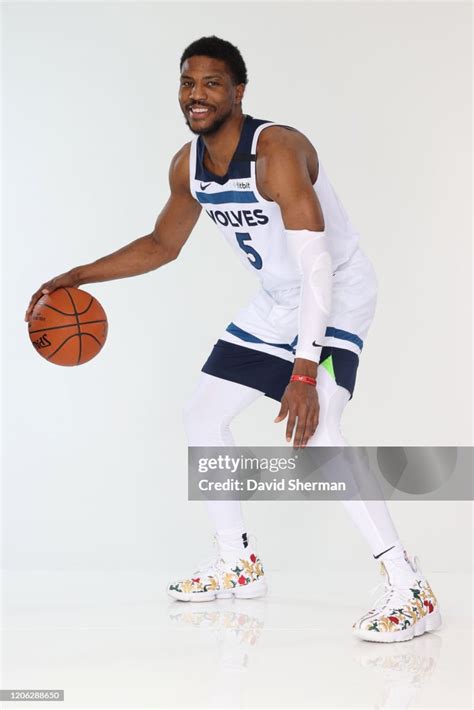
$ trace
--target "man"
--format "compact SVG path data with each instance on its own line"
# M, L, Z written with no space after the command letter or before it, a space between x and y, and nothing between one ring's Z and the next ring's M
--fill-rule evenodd
M258 276L262 287L250 304L241 310L219 339L204 366L197 387L184 413L189 446L234 445L229 426L234 416L263 394L282 403L276 422L286 421L286 440L298 447L345 445L340 429L341 415L354 390L359 357L374 314L377 286L372 266L359 247L359 239L309 140L297 130L242 114L242 102L247 81L246 66L237 47L215 36L194 41L182 54L179 101L188 126L196 136L173 157L169 173L171 194L152 232L94 263L77 267L43 284L32 297L25 319L40 296L57 288L132 276L148 272L176 259L204 209L223 234L243 264ZM416 563L408 559L384 501L344 501L345 506L367 540L386 577L386 589L374 608L352 627L359 638L381 641L403 641L441 624L437 601ZM248 538L239 501L207 501L216 533L217 557L203 569L169 585L168 594L182 601L204 601L226 596L257 597L267 592L262 563Z

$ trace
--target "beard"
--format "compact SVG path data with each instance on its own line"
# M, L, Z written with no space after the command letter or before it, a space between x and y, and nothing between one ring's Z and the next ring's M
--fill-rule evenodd
M208 126L204 128L200 129L193 129L185 112L185 120L186 124L193 134L198 135L208 136L216 133L229 118L232 113L232 109L229 109L227 113L217 118Z

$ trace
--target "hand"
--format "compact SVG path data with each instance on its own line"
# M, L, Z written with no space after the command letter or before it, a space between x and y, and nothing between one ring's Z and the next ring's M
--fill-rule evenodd
M32 296L25 315L24 320L28 322L34 307L36 303L44 294L48 294L61 287L76 287L80 285L80 282L76 270L72 270L60 275L44 283Z
M298 420L293 444L294 448L301 448L305 447L309 439L315 433L319 419L319 402L316 387L300 382L290 382L286 388L282 398L280 411L277 417L274 421L277 423L285 419L289 413L286 431L286 438L289 443L292 437L296 422Z

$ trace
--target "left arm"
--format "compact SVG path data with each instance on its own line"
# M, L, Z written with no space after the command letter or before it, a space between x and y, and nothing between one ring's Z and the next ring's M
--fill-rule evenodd
M263 197L274 201L279 205L287 234L289 255L296 263L302 278L302 284L298 320L298 343L293 371L293 375L304 375L316 378L320 354L330 309L332 282L332 267L324 227L324 219L319 201L313 187L318 168L316 152L308 140L300 133L279 127L270 127L260 137L257 167L258 187ZM276 422L282 421L288 415L286 434L287 441L291 441L295 427L294 446L305 446L315 431L319 420L319 406L316 388L305 383L292 381L286 388Z

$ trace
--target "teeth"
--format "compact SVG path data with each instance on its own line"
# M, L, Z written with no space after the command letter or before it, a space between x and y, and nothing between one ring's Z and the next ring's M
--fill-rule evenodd
M194 108L190 109L192 113L205 113L209 110L206 108Z

